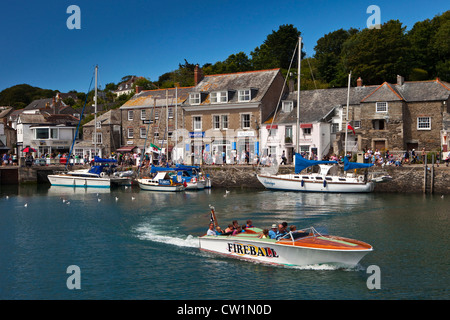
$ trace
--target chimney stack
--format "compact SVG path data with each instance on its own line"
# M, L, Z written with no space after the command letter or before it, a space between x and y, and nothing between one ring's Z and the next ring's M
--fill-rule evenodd
M404 77L403 77L399 75L397 75L397 85L398 85L402 86L404 83Z
M362 87L363 85L363 81L360 76L357 80L357 87Z
M202 71L198 64L195 66L194 73L194 82L196 86L203 78L203 76Z
M140 86L136 85L135 88L135 93L138 94L142 91L142 88Z

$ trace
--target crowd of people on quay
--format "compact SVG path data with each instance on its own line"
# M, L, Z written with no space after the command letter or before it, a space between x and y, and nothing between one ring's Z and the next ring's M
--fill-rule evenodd
M414 149L399 152L381 151L377 149L373 150L370 148L363 151L363 163L371 163L377 166L394 166L399 167L404 165L417 164L424 164L427 154L424 148L419 152ZM205 154L201 162L202 164L213 165L222 165L226 164L271 166L278 163L282 165L288 164L288 160L284 151L278 161L273 154L264 154L260 157L259 155L243 151L240 156L236 152L232 153L232 157L227 157L224 151L221 157L217 154L213 156ZM148 152L144 154L128 152L124 153L114 152L104 157L104 158L117 160L117 165L122 166L147 167L152 164L157 165L170 166L174 164L185 164L185 161L181 158L174 160L170 159L163 153L156 155ZM28 167L34 164L46 165L53 164L66 164L68 157L68 153L47 153L34 157L32 153L27 153L23 156ZM94 159L85 155L84 156L75 153L70 156L70 164L83 165L93 164ZM1 166L12 165L18 165L19 155L10 153L0 154ZM328 160L342 162L344 157L333 154L324 157L320 160ZM317 156L313 153L300 152L305 159L314 160L319 160ZM450 161L450 152L443 158L443 162L448 166ZM440 157L439 152L435 152L435 162L439 167L440 161ZM348 156L351 158L351 152Z
M213 222L210 223L206 235L209 236L220 236L235 235L246 231L247 228L253 228L252 221L250 219L246 221L246 224L240 225L237 220L233 220L224 231L220 226L215 226ZM297 230L296 225L290 225L289 228L287 222L283 222L278 224L272 224L271 229L263 229L262 233L258 238L273 239L278 240L286 236L289 232L293 232Z

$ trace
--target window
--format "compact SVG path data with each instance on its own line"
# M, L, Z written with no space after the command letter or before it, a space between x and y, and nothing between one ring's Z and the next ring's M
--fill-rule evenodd
M385 121L383 120L372 120L372 126L374 130L385 130Z
M50 133L51 135L50 134L51 139L58 139L58 133L59 133L58 129L54 128L55 129L50 129Z
M169 107L168 110L168 118L173 118L174 116L174 107Z
M244 90L239 90L238 93L238 101L241 102L250 101L251 99L251 93L250 89L246 89Z
M221 91L219 92L212 92L210 97L211 101L211 103L223 103L228 101L228 92L226 91Z
M97 129L101 129L101 121L97 121L96 126Z
M199 131L202 130L202 120L200 116L194 116L193 119L193 127L195 131Z
M49 139L49 129L47 128L37 128L35 131L36 140L37 139Z
M129 110L128 113L128 119L129 121L133 120L134 116L134 114L133 110Z
M102 133L99 133L95 134L95 132L92 136L92 143L96 143L101 144L102 142ZM97 137L97 141L95 141L95 137Z
M292 127L293 126L286 126L285 129L285 143L292 143L293 132Z
M220 129L220 116L216 115L214 116L213 117L213 129L217 129L216 130Z
M201 100L200 102L200 93L190 93L189 97L190 101L189 99L191 105L196 105L200 104Z
M377 102L376 105L376 112L379 113L384 113L388 112L388 103L386 102Z
M249 129L250 127L250 114L242 114L241 117L241 124L243 129Z
M155 110L155 120L158 120L159 118L159 110Z
M127 131L127 137L129 138L133 138L134 134L134 132L133 128L128 128Z
M228 129L228 115L222 115L222 129Z
M303 128L303 134L306 135L311 135L311 128Z
M145 120L146 118L146 110L144 109L142 110L141 111L141 120Z
M269 135L267 136L271 137L275 137L277 134L277 129L269 129L269 133L268 131Z
M332 123L331 126L331 133L334 134L338 132L339 132L339 123Z
M361 128L361 122L360 120L357 120L353 121L353 127L354 129L358 129Z
M291 112L293 109L293 101L283 101L282 104L282 111L288 113L286 112Z
M140 138L146 138L146 128L140 128Z
M417 120L417 130L431 130L431 117L418 117Z

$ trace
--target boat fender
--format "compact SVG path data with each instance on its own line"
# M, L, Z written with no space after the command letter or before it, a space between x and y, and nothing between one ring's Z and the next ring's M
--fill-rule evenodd
M364 177L360 175L359 177L358 175L358 179L361 183L362 181L363 183Z
M325 180L323 180L323 186L326 187L327 185L327 181Z
M304 187L304 180L301 180L301 186Z

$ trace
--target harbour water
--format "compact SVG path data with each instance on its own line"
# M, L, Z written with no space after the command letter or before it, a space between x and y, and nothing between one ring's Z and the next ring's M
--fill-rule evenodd
M439 195L357 194L311 194L233 189L227 195L224 189L214 189L197 192L167 193L145 192L133 187L103 191L43 186L0 187L0 299L120 299L173 300L322 300L347 299L351 300L406 299L449 299L450 237L446 234L450 228L450 198ZM375 249L365 257L356 268L345 269L324 265L300 267L286 267L266 265L228 258L200 251L196 237L205 233L209 222L209 203L215 207L219 225L225 226L236 218L242 225L249 217L255 226L266 228L272 224L285 221L300 228L312 226L327 233L361 240L372 245ZM69 289L67 283L71 273L66 270L70 265L79 267L80 289ZM371 275L367 270L369 266L379 266L379 289L369 289L368 280Z

